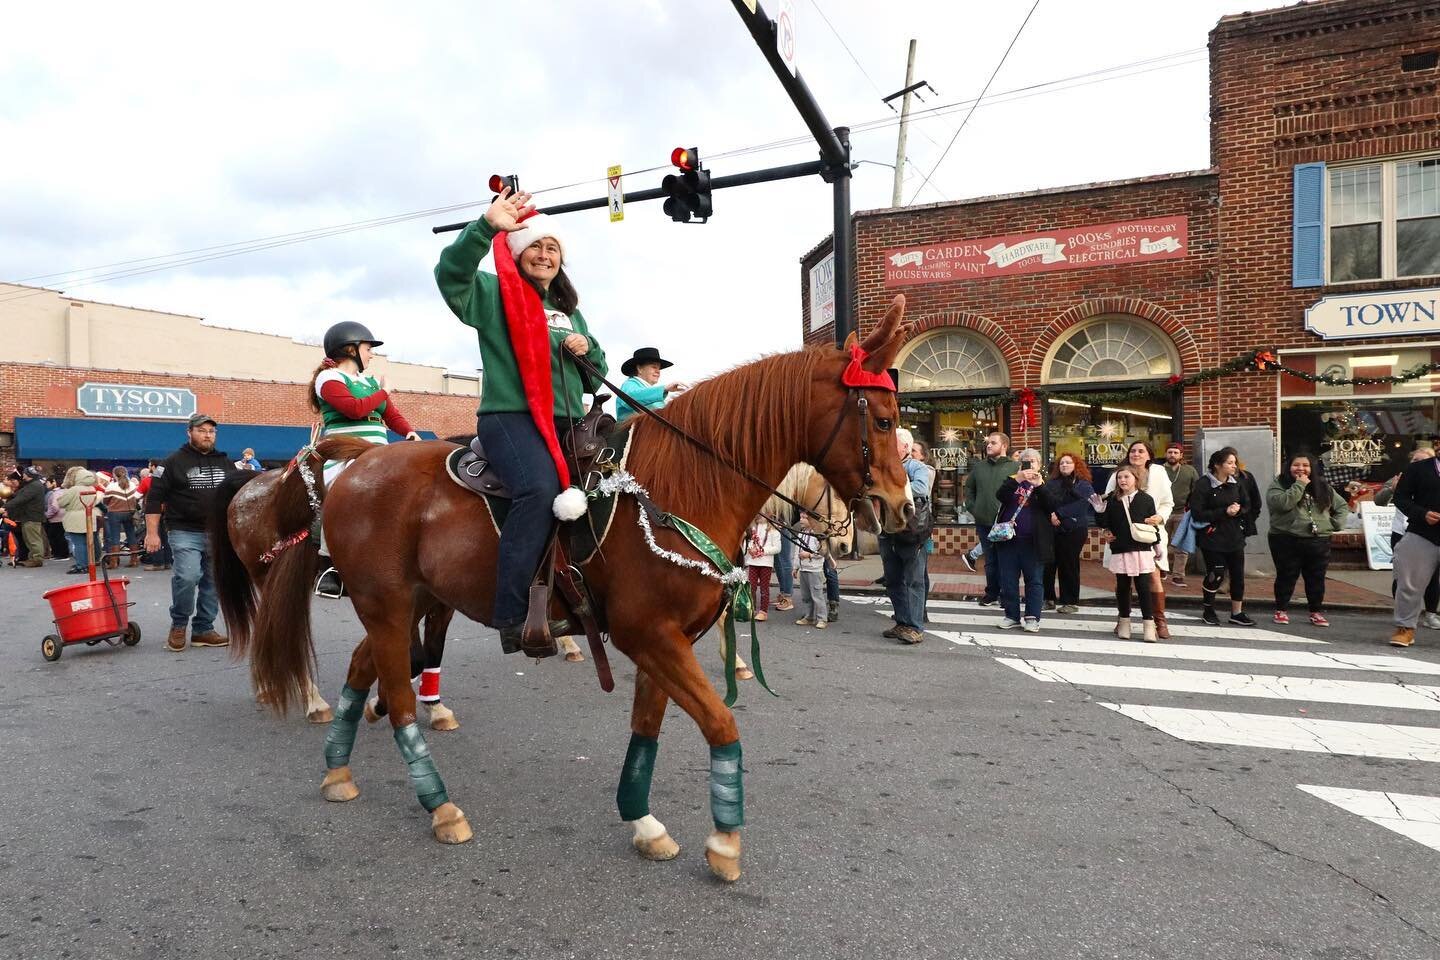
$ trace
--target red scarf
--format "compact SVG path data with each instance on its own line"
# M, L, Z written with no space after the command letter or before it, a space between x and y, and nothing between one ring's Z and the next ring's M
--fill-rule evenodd
M520 275L505 236L501 232L492 248L509 335L528 405L537 429L544 440L554 463L562 490L570 485L570 476L554 427L554 399L549 325L541 298L534 286Z

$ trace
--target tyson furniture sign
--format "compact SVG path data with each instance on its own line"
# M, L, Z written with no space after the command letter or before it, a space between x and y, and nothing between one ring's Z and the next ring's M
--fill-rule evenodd
M77 406L86 416L103 417L133 417L159 419L185 420L195 413L197 404L195 394L189 389L148 385L135 385L85 382L77 390Z
M1351 295L1326 296L1305 311L1305 329L1325 339L1336 339L1440 333L1440 287L1398 291L1384 291Z
M884 250L885 286L890 287L1148 262L1184 258L1188 251L1188 219L1181 216L1060 229L1036 234L998 236Z

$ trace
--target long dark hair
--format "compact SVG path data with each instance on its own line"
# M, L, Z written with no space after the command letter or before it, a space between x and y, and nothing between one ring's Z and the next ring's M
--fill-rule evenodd
M1290 472L1290 466L1296 459L1304 459L1309 463L1311 492L1316 503L1327 509L1333 497L1331 488L1324 476L1324 463L1308 452L1292 454L1286 461L1285 465L1277 479L1283 488L1287 489L1295 483L1295 479Z
M555 277L549 282L548 297L551 303L555 308L564 312L567 316L574 313L579 303L578 294L562 266L557 269ZM532 280L526 277L540 295L543 301L547 296L547 292L543 290Z

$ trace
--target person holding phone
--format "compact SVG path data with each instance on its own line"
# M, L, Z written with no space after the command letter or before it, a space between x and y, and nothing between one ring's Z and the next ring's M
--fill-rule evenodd
M1117 612L1116 637L1123 640L1131 639L1131 586L1133 582L1142 618L1142 640L1155 643L1159 639L1154 616L1152 576L1156 566L1154 544L1162 538L1163 527L1153 522L1157 516L1153 498L1140 487L1140 469L1130 464L1121 464L1112 475L1114 491L1105 497L1091 494L1090 503L1097 513L1099 525L1114 535L1104 564L1115 576ZM1147 526L1155 533L1146 532Z
M1038 451L1026 448L1016 456L1018 470L1014 476L1005 478L996 493L999 506L990 534L999 575L1000 600L1004 613L1001 629L1023 628L1026 632L1039 632L1044 600L1043 571L1045 563L1053 559L1053 540L1047 529L1052 508L1043 488L1044 479L1038 468L1040 457ZM1024 579L1024 615L1020 608L1020 580Z
M1207 474L1198 480L1191 496L1190 511L1196 523L1209 525L1197 534L1197 542L1205 562L1206 572L1202 587L1204 609L1201 620L1210 625L1219 625L1215 604L1219 587L1228 573L1231 606L1230 625L1253 626L1255 622L1243 612L1244 593L1246 524L1251 505L1247 486L1238 480L1238 455L1234 447L1223 447L1210 455Z

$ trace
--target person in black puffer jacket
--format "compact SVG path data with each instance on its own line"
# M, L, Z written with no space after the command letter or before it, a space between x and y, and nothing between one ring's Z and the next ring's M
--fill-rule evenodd
M1230 580L1231 613L1229 621L1233 625L1251 626L1255 623L1243 611L1245 562L1244 557L1247 526L1253 507L1246 484L1237 479L1238 457L1234 447L1222 447L1209 457L1209 472L1197 481L1191 495L1190 508L1194 522L1197 526L1196 539L1205 562L1206 572L1202 587L1204 607L1202 618L1206 624L1219 625L1214 603L1219 588L1228 572Z

